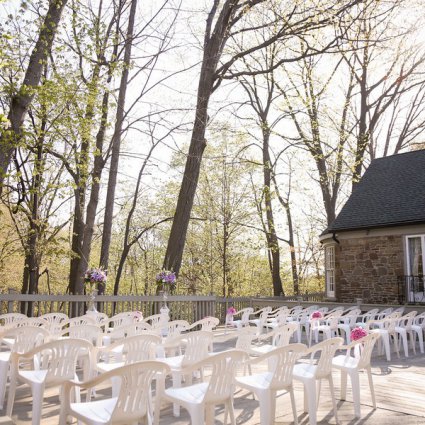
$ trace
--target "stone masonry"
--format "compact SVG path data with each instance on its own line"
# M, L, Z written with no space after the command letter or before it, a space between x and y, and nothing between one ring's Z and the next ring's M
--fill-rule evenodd
M335 247L336 289L336 299L341 302L355 302L356 298L361 298L364 303L382 303L387 304L398 303L398 277L404 275L403 266L404 256L401 236L375 236L370 237L347 239L341 239Z

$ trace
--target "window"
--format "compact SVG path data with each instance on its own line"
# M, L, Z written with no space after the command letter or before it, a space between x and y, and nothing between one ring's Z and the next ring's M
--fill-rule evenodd
M424 275L425 253L425 235L413 235L406 237L406 272L408 300L410 302L422 302L425 300Z
M325 271L326 289L326 293L328 297L335 297L335 248L334 244L329 246L325 247Z

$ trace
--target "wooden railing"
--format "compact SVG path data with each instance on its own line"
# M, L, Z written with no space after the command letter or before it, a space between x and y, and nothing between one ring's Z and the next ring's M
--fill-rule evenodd
M214 296L167 296L167 302L171 319L183 319L192 322L196 321L207 316L215 316L224 322L227 309L232 306L239 310L246 307L260 308L266 305L278 306L284 304L295 304L299 302L311 301L310 297L323 299L323 294L311 294L301 297L281 297L263 298L257 297L253 298L249 297L222 298ZM70 316L82 315L86 310L89 297L85 295L61 295L8 293L0 295L0 314L11 312L21 312L30 316L38 316L51 312L63 312ZM121 295L117 296L107 295L98 295L95 304L97 309L106 313L110 316L123 311L141 311L145 317L158 313L164 301L162 296Z

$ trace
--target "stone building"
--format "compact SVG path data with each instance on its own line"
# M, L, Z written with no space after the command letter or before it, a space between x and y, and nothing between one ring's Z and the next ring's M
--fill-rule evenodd
M386 303L425 302L424 276L425 252L425 150L419 150L373 160L360 181L336 218L320 237L325 251L325 270L327 298L341 302L353 302L359 297L366 303Z

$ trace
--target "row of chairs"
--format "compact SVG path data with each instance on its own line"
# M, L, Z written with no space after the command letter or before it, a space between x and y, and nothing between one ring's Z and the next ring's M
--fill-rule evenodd
M360 310L354 306L347 308L337 307L329 311L326 307L311 306L306 309L299 305L290 309L284 306L273 310L269 306L256 311L251 308L246 308L227 316L225 327L234 327L239 328L255 325L258 334L263 333L265 329L274 329L286 323L298 323L297 334L298 342L302 342L302 332L305 331L306 338L310 347L313 341L318 342L320 333L325 338L336 336L341 336L345 338L347 344L351 342L350 337L352 329L359 326L381 334L383 346L389 362L391 358L390 341L392 341L399 357L399 345L402 344L405 356L408 357L408 339L415 354L417 340L422 354L424 350L425 313L417 314L416 310L403 315L404 307L395 308L387 308L381 311L374 309L362 314ZM320 312L322 317L315 319L311 319L311 314L316 311ZM253 320L252 316L259 316ZM239 315L240 319L234 319Z
M276 391L285 390L290 391L295 423L297 418L292 382L297 380L303 383L307 402L305 408L309 413L311 424L315 425L317 405L320 389L316 393L316 383L324 379L329 381L335 416L337 412L331 372L332 366L342 371L342 399L345 393L346 375L350 375L352 381L356 416L360 416L360 390L358 384L358 370L367 369L374 407L375 403L370 370L370 358L373 346L379 335L373 334L346 347L348 354L335 356L336 350L342 349L343 338L331 338L309 348L303 344L291 344L276 348L253 359L243 350L238 349L213 355L207 353L213 337L211 332L199 331L180 336L180 344L184 346L184 354L155 360L155 348L160 342L160 336L148 334L125 338L114 348L95 348L90 342L79 339L61 339L42 344L24 353L12 351L12 368L7 409L7 414L11 416L17 383L22 382L31 386L33 398L33 425L40 424L43 393L46 385L61 386L62 395L60 423L65 424L67 416L73 416L87 424L102 423L127 423L138 420L145 416L158 424L161 399L174 403L174 413L178 415L178 407L183 406L189 411L193 425L203 423L205 411L207 422L212 424L214 404L225 404L227 414L234 425L233 400L234 384L257 395L260 402L261 424L274 423ZM265 361L268 365L266 372L237 376L236 364L254 365ZM93 387L104 385L106 381L112 382L112 396L92 401ZM79 382L76 374L77 360L87 358L83 368L83 382ZM209 382L204 382L202 372L208 365L213 366ZM164 377L172 374L173 387L165 389ZM156 380L156 396L153 404L150 389L152 380ZM200 371L201 382L191 384L194 371ZM356 346L361 347L359 356L351 356L350 352ZM15 345L20 343L19 332L24 333L23 328L17 328ZM80 389L87 390L85 403L81 401ZM38 341L44 335L40 328L35 328L32 333L40 332ZM113 364L106 354L116 354ZM181 387L183 375L189 385ZM299 358L309 356L309 360L298 362ZM93 370L101 374L94 377Z

